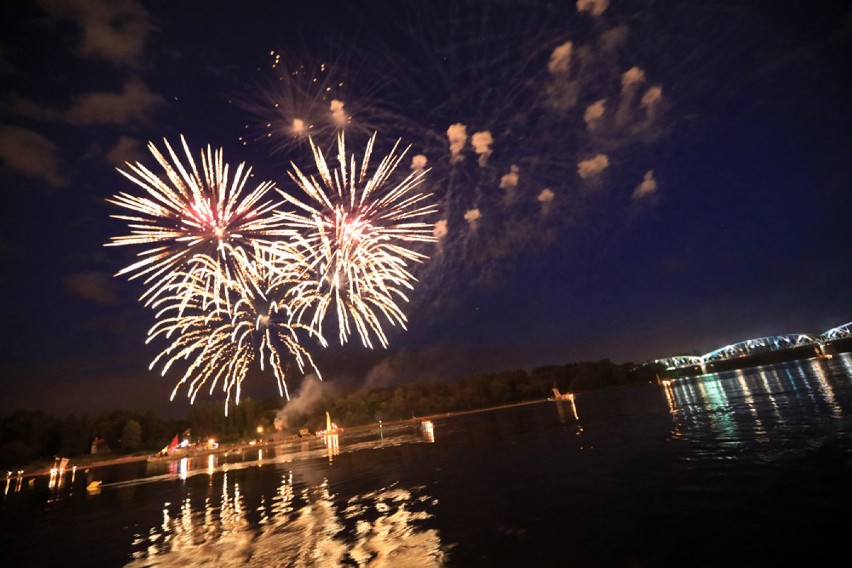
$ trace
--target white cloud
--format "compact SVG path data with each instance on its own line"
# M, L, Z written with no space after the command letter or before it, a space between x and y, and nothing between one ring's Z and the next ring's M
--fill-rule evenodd
M426 167L428 160L426 156L422 154L418 154L412 157L410 169L416 172L422 172Z
M115 304L117 299L113 279L109 273L97 271L86 271L66 275L63 280L64 285L73 295L92 302L104 305L111 305Z
M434 226L433 233L434 237L439 240L443 238L447 235L448 231L447 220L442 220L437 221Z
M626 42L629 36L629 29L625 26L621 25L610 29L602 33L599 40L599 44L602 50L609 52L614 51L626 44Z
M609 0L577 0L576 4L578 12L588 12L594 16L600 16L607 8L609 4Z
M510 172L507 173L501 176L500 187L502 189L512 190L516 188L518 184L519 180L519 167L513 164L510 168Z
M503 199L503 203L506 205L510 205L514 204L517 198L517 194L516 190L519 180L519 167L513 164L509 172L501 176L499 188L506 190Z
M645 81L645 75L643 70L637 66L634 66L622 74L622 92Z
M570 69L571 57L573 45L572 42L568 41L554 48L548 63L548 70L553 75L558 75L567 77Z
M641 106L648 110L652 110L662 101L662 86L656 85L651 87L646 91L641 100Z
M142 143L135 139L125 136L121 136L111 150L107 153L106 157L109 162L116 166L122 166L127 163L140 162L144 154Z
M481 131L473 134L471 138L471 143L474 149L475 153L479 155L478 164L483 168L486 164L488 159L492 152L491 147L493 143L493 138L490 131Z
M19 98L12 98L12 109L22 115L40 120L61 122L77 125L102 125L106 124L121 125L147 122L149 114L164 104L164 100L161 96L151 92L143 82L136 80L132 80L125 84L121 92L100 92L84 94L76 98L71 107L64 111L41 106L34 102Z
M344 103L337 99L333 99L330 103L329 109L331 112L333 121L339 126L345 126L349 122L349 118L346 113L344 109Z
M636 110L638 93L638 88L645 80L645 73L641 68L634 66L622 74L622 84L621 95L618 107L614 115L615 123L620 128L625 127L637 120L637 114Z
M51 185L57 187L66 185L67 181L60 175L60 167L57 155L57 148L55 144L37 132L16 126L0 125L0 160L9 168L30 177L44 180Z
M554 192L548 188L544 188L540 193L537 198L538 201L544 204L552 202L555 196Z
M548 188L544 188L537 197L537 199L541 204L541 211L542 215L546 215L550 212L555 195L553 191Z
M481 214L479 209L475 208L469 210L464 213L464 218L469 224L473 224L476 221L481 218Z
M463 160L461 153L467 141L466 125L459 123L455 123L448 128L447 133L451 155L451 162L455 163Z
M592 158L578 162L578 175L583 179L587 179L591 177L596 176L602 172L609 164L609 160L607 156L603 154L598 154Z
M597 121L604 115L605 109L605 103L606 99L601 99L588 106L584 114L584 120L588 128L592 128Z
M657 183L654 177L653 170L648 170L645 174L642 181L635 189L632 196L633 200L638 199L656 192L657 188Z
M100 58L122 64L133 66L139 64L147 42L148 35L153 29L148 12L138 3L132 0L40 0L40 5L50 15L75 22L82 30L82 38L78 51L83 57Z

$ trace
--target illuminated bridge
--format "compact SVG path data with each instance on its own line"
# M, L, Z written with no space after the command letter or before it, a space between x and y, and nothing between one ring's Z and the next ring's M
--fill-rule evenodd
M662 365L666 371L710 372L735 368L750 364L758 365L778 361L828 355L833 353L852 349L852 321L818 335L804 334L793 334L751 339L722 347L703 355L681 355L655 360L651 364Z

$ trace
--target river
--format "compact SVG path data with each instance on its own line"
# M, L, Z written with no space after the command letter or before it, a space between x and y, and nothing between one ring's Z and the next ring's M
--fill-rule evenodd
M852 501L852 358L845 354L828 359L814 359L579 395L572 401L549 401L498 410L433 419L431 431L412 424L339 435L335 445L318 438L299 444L150 464L140 462L66 473L61 479L7 480L0 507L3 565L38 566L642 566L744 566L825 562L843 547L851 527L849 505ZM90 481L102 481L97 491L86 490Z

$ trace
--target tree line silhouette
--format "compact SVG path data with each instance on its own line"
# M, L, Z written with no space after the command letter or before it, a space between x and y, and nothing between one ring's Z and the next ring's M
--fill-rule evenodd
M137 452L156 452L168 444L175 434L187 432L192 439L203 440L212 437L223 443L266 437L257 430L269 433L277 429L287 434L294 434L305 428L313 432L325 428L326 412L330 412L338 426L351 427L382 421L387 422L437 414L473 410L550 398L554 387L563 392L579 393L649 381L654 378L655 369L650 366L635 368L632 363L617 364L606 360L583 362L538 367L529 372L518 370L474 374L455 381L412 382L383 387L340 386L321 382L310 399L299 397L283 405L280 398L263 400L245 399L225 416L222 401L196 401L185 420L163 420L153 411L116 410L93 416L72 414L64 418L58 418L40 411L18 410L0 419L0 468L50 459L58 455L73 458L91 453L93 442L98 446L98 453L130 454Z

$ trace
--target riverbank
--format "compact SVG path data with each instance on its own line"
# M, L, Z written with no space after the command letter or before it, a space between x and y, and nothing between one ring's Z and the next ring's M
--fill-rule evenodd
M546 402L553 399L542 399L484 408L453 412L432 414L425 416L385 422L377 422L361 425L345 427L342 433L358 433L385 427L389 428L411 424L417 424L425 420L434 420L456 416L479 413ZM111 466L141 461L147 461L152 454L148 453L136 453L128 455L86 455L70 459L65 471L70 471L75 467L79 470ZM220 444L218 448L210 448L198 451L187 456L192 457L198 455L218 454L244 450L250 447L255 448L268 447L301 440L296 436L286 438L279 438L268 441L252 444L241 443L229 444ZM18 478L18 470L23 472L19 475L24 478L29 478L41 476L49 476L54 466L53 462L42 462L33 463L7 471L12 479Z

